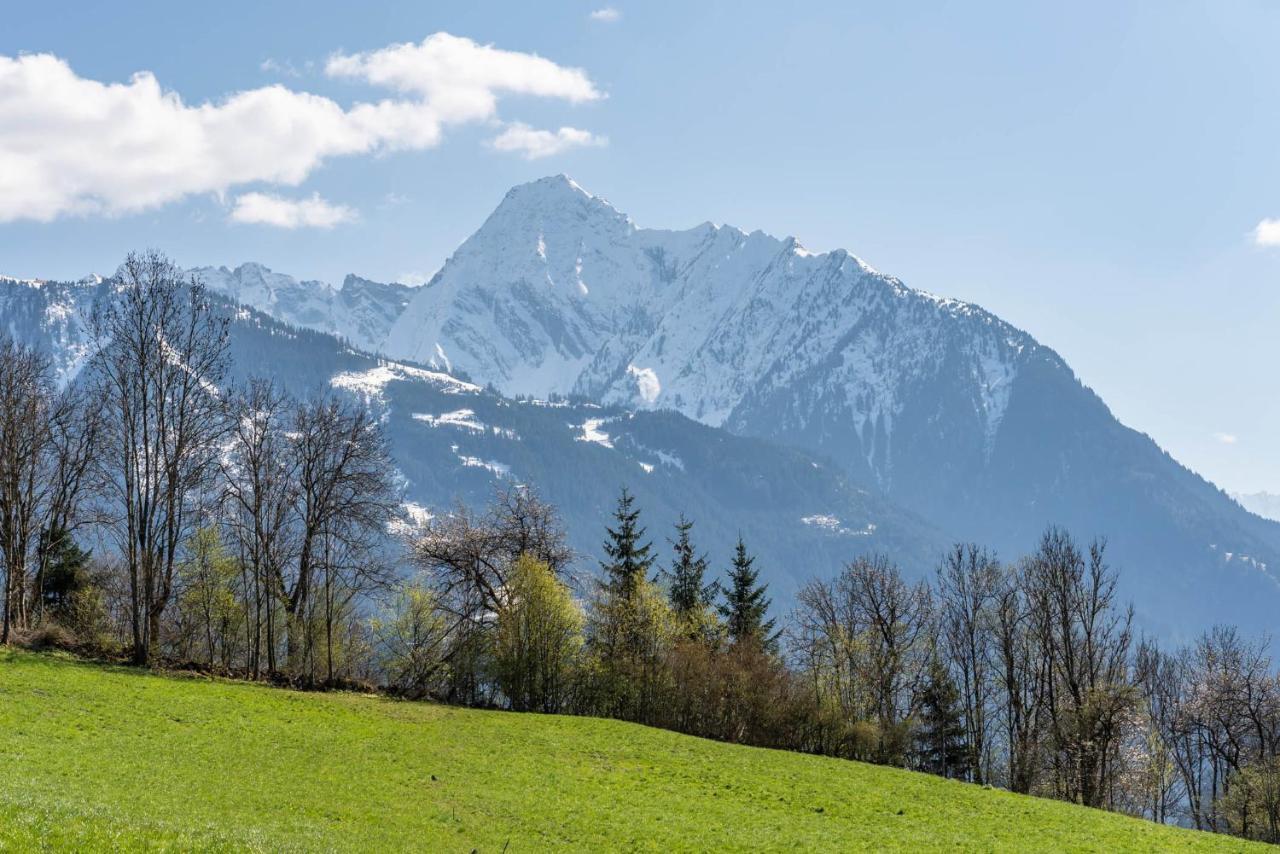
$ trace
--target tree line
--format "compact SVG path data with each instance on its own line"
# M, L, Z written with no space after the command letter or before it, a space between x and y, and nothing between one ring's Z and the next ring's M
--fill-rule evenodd
M373 686L406 697L526 711L610 716L726 741L870 761L1272 842L1280 841L1280 688L1265 640L1250 641L1221 626L1185 648L1169 649L1136 634L1102 541L1081 545L1066 531L1051 526L1027 556L1007 563L979 545L959 544L941 558L932 578L912 582L887 556L859 555L834 576L804 583L790 614L776 615L755 559L741 536L721 575L697 545L695 523L682 517L664 544L654 545L633 497L623 489L603 537L601 565L584 572L555 509L529 487L503 488L486 508L457 507L422 521L405 518L385 436L366 408L326 393L295 401L266 378L230 385L227 319L202 288L159 253L130 254L112 291L90 317L92 346L75 382L59 387L47 356L7 339L0 341L0 642L63 646L149 665L176 665L313 687Z

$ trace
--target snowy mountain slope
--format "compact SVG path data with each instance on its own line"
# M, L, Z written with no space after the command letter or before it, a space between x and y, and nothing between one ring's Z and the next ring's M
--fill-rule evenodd
M207 267L191 269L211 290L233 301L258 310L289 324L334 334L365 350L379 350L390 327L407 305L413 288L405 285L375 282L349 274L338 289L320 281L300 281L290 276L274 272L259 264L245 263L232 270L225 267Z
M811 254L795 241L708 224L678 232L645 229L561 175L514 188L425 288L416 292L385 340L383 351L455 371L512 394L576 393L601 403L640 408L670 408L710 425L790 444L837 460L856 481L877 484L895 501L941 526L1014 555L1027 548L1048 523L1066 524L1081 536L1104 535L1148 626L1178 632L1183 616L1267 626L1280 575L1280 526L1244 512L1218 489L1171 459L1150 438L1121 425L1055 352L981 308L908 288L844 251Z
M805 453L705 426L672 412L633 412L615 407L510 399L440 372L359 352L330 334L284 324L254 310L226 304L231 322L232 383L265 374L298 398L328 391L356 398L380 413L403 482L405 500L415 515L448 513L458 500L477 505L490 500L496 485L531 483L562 511L584 577L595 570L605 527L619 489L626 484L637 497L657 553L665 564L670 550L666 540L681 512L696 520L698 545L710 552L717 570L724 569L739 531L746 535L782 614L803 580L835 572L843 562L872 551L890 552L913 576L926 574L950 538L872 490L858 488L838 466ZM71 373L88 352L86 317L94 301L109 294L110 283L30 284L0 279L0 314L13 337L44 348Z
M854 428L867 469L886 485L893 479L893 430L914 385L932 382L942 371L961 370L971 379L969 420L985 451L991 447L1025 350L1035 346L1029 337L974 307L910 290L843 251L814 255L794 241L707 224L687 231L645 230L562 175L514 188L480 229L464 243L426 287L415 293L381 348L385 353L459 371L510 394L576 393L604 402L643 408L670 408L714 426L749 422L754 411L781 395L821 396L816 412L798 411L789 429L809 430L809 416L833 415Z
M794 241L707 224L685 231L646 230L563 175L516 187L424 288L378 285L350 276L341 289L276 274L256 264L195 270L213 290L286 322L343 336L359 347L463 375L512 395L580 395L604 403L650 409L673 409L707 424L749 433L766 417L775 417L780 399L792 401L778 430L824 452L834 434L843 464L891 489L895 471L895 427L925 390L959 379L965 388L943 415L966 440L965 455L989 456L1020 366L1038 345L1025 334L976 307L912 290L843 251L814 255Z
M75 375L92 352L89 327L89 319L93 303L104 290L101 277L88 277L75 284L0 276L0 332L15 340L38 347L50 354L59 380L64 381Z
M787 609L798 586L811 576L831 574L854 556L880 550L894 555L912 575L924 576L951 538L871 489L859 489L838 466L799 451L702 425L674 412L637 412L592 404L508 398L443 373L360 353L323 334L288 328L256 313L242 313L232 327L235 373L244 378L268 366L272 375L298 396L329 389L354 396L381 413L399 470L405 477L407 500L431 513L447 512L459 499L476 505L488 500L497 484L531 483L562 511L584 572L594 572L604 529L621 485L635 493L658 553L667 559L667 537L681 512L696 520L699 542L723 568L740 531L758 553L780 609Z

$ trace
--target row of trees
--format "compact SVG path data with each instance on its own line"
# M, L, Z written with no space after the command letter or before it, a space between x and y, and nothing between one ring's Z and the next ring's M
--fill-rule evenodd
M411 624L431 630L399 633L404 641L391 660L408 661L396 686L407 693L481 705L618 717L719 739L872 761L1212 830L1280 842L1280 684L1262 642L1247 645L1230 629L1214 629L1190 647L1170 652L1134 635L1132 609L1117 599L1118 573L1107 564L1102 540L1081 548L1066 531L1050 527L1030 555L1007 565L977 545L958 545L942 558L932 580L910 583L885 556L860 556L835 576L803 585L785 629L776 631L752 556L739 540L723 581L709 578L709 563L693 543L693 523L681 519L670 542L669 562L657 557L632 499L624 490L602 549L606 557L596 578L576 580L554 511L529 491L517 489L478 515L463 509L430 523L413 538L413 555L420 571Z
M784 626L776 622L754 558L740 538L721 578L696 545L694 523L681 518L666 549L654 549L632 496L623 491L606 534L600 571L581 575L556 511L528 487L504 490L483 510L462 506L410 528L399 516L395 478L382 430L366 409L325 395L294 401L266 379L230 384L227 322L199 286L158 253L129 256L113 292L93 313L91 353L75 382L59 387L48 360L33 349L0 340L0 641L48 639L126 654L138 664L173 662L314 685L359 681L409 696L509 709L613 716L719 739L873 761L1203 828L1280 842L1280 686L1264 642L1250 643L1223 627L1176 651L1137 637L1101 541L1082 548L1066 532L1050 527L1030 555L1008 564L976 545L958 545L942 559L932 580L911 582L885 556L859 556L835 576L805 583ZM391 531L398 522L410 571L397 565Z
M0 558L3 562L3 638L41 626L48 608L57 622L90 634L114 634L136 663L146 664L160 657L202 658L208 664L312 680L334 678L338 633L349 625L355 599L389 579L383 537L398 505L385 438L366 409L325 396L294 402L264 379L228 391L228 326L197 280L186 279L170 260L154 252L128 256L114 291L95 306L90 323L92 355L72 384L59 388L47 356L11 341L0 342ZM107 544L109 556L93 565L74 540L80 530Z

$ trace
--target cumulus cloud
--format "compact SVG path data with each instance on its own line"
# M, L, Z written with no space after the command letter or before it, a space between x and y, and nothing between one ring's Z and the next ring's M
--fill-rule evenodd
M251 182L296 187L327 159L392 150L421 150L437 145L448 126L496 119L497 100L504 94L533 95L581 103L604 97L582 70L564 67L536 55L505 51L439 32L416 44L403 44L365 53L330 56L324 71L332 77L353 78L400 93L398 97L344 106L331 99L277 84L234 93L216 102L188 104L148 72L138 72L127 82L103 82L79 76L64 59L50 54L0 56L0 222L28 219L44 221L75 214L121 214L150 209L198 193L222 194Z
M521 122L513 122L500 134L489 142L491 147L499 151L517 153L529 161L554 155L573 148L586 147L599 147L607 144L607 138L593 134L589 131L568 127L562 127L556 131L537 129Z
M1268 247L1280 247L1280 219L1263 219L1258 224L1253 233L1254 242L1259 246Z
M397 44L378 50L350 55L336 54L330 57L325 69L328 76L359 79L370 84L421 97L436 120L442 123L468 122L489 118L495 114L497 96L506 93L563 99L575 104L597 100L603 96L582 69L563 67L537 55L507 51L443 33L437 33L418 43Z
M1218 442L1223 444L1232 445L1236 444L1239 438L1234 434L1222 432L1213 433L1213 438Z
M268 193L252 192L236 197L230 216L231 221L248 224L260 224L289 229L305 227L326 229L357 219L357 213L352 207L326 201L316 193L307 198L291 199Z
M601 22L610 23L618 21L622 16L621 12L617 9L613 7L605 7L591 12L589 16L591 20Z

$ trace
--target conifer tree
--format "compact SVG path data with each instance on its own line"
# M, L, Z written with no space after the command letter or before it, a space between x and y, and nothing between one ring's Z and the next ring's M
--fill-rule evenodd
M66 528L59 526L52 526L42 531L40 545L43 567L40 580L40 606L61 620L70 615L76 593L90 584L89 569L90 553L80 548Z
M676 524L677 538L673 543L675 558L670 569L666 573L670 581L669 600L677 617L686 618L710 606L717 590L716 582L705 583L705 576L708 566L705 554L699 555L691 540L692 522L682 515Z
M614 513L616 527L607 528L608 538L603 547L608 560L600 563L605 575L605 586L610 592L626 601L630 600L642 582L647 580L653 561L650 542L642 542L646 529L639 524L640 509L634 507L634 498L624 486Z
M967 778L969 771L966 732L959 707L959 690L939 658L935 656L931 662L925 686L920 698L920 727L916 736L916 745L920 770L950 778Z
M771 602L767 595L767 585L758 584L758 570L754 568L755 557L748 554L741 535L737 542L724 603L719 609L726 622L726 626L729 636L735 643L753 639L771 651L777 647L777 635L774 631L775 619L766 619Z

